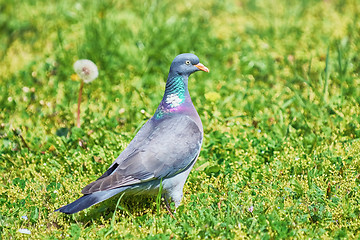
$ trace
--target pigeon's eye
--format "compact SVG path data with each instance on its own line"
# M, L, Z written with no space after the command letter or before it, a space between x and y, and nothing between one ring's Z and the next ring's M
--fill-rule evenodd
M185 63L186 65L190 65L191 64L190 60L186 60Z

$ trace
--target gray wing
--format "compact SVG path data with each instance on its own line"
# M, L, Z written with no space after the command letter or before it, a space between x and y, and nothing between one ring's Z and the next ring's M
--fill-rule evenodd
M107 190L154 180L173 176L189 167L196 159L200 151L203 136L202 131L190 117L182 115L176 115L157 122L151 119L148 121L129 145L107 171L97 180L86 186L82 191L83 194L89 194L94 192Z

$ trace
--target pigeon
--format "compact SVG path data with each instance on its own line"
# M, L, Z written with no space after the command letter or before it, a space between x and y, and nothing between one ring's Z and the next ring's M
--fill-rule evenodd
M83 188L82 192L83 196L75 201L56 210L68 214L76 213L93 205L101 202L123 192L132 196L141 195L157 195L160 189L167 208L171 213L169 201L175 202L175 209L180 205L183 195L183 188L187 178L199 155L203 138L203 129L201 120L192 102L188 89L188 77L193 73L200 70L209 73L209 69L199 62L199 58L195 54L185 53L176 56L171 65L166 84L164 96L153 116L143 125L129 144L111 165L103 175Z

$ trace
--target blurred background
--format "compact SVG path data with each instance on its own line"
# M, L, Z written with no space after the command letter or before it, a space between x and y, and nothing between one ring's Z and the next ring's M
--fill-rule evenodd
M189 52L197 54L202 62L211 69L211 74L198 74L190 79L190 91L196 106L202 110L209 105L209 99L205 99L205 93L217 92L222 98L215 102L223 118L244 114L254 117L261 111L271 111L279 116L278 111L294 108L304 108L306 104L317 104L328 105L351 95L359 103L357 87L359 67L357 59L359 34L358 7L357 1L213 1L191 3L182 1L175 3L168 1L100 1L93 3L82 1L65 1L58 3L51 1L14 1L1 3L1 57L0 71L2 87L0 97L1 121L18 125L34 124L31 116L54 115L54 119L42 119L41 122L50 121L65 127L73 125L79 83L70 79L73 70L72 65L77 59L89 58L99 66L100 78L85 88L89 112L83 121L96 121L95 113L106 119L122 116L126 121L131 117L142 118L139 109L145 109L151 116L162 96L169 66L173 58L180 53ZM46 123L44 131L54 131L53 126ZM321 115L317 108L313 114ZM125 112L120 115L119 110L124 108ZM140 122L132 118L131 123Z
M162 97L169 68L174 57L183 52L195 53L211 73L196 73L189 78L189 90L204 125L205 137L201 155L189 179L187 205L198 204L199 210L214 205L209 214L215 216L219 200L224 193L231 203L223 203L230 209L236 205L240 210L232 210L223 216L233 228L202 232L202 223L191 223L199 232L188 235L172 231L179 238L198 236L230 237L234 234L289 237L298 235L302 228L308 228L307 237L320 236L323 231L329 236L356 236L359 217L358 200L360 137L360 58L360 5L358 0L337 1L333 0L296 0L154 1L87 1L1 0L0 5L0 160L0 173L3 178L0 188L2 208L0 217L4 223L15 222L16 227L22 225L19 216L26 213L32 216L31 224L38 236L52 229L70 229L68 218L51 215L52 225L45 230L38 225L44 222L55 208L78 196L80 189L104 171L124 148L142 125L155 111ZM81 83L71 78L74 61L84 58L92 60L99 68L99 78L84 87L80 129L75 127L78 90ZM16 236L16 229L4 224L1 230L9 236ZM142 223L144 236L153 225ZM249 218L267 220L250 222ZM119 232L132 231L128 226ZM207 187L211 183L218 191ZM199 194L205 194L205 198L198 199Z

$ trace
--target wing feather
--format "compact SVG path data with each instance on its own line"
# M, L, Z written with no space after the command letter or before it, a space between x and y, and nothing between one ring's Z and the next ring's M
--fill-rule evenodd
M166 118L159 122L149 122L154 120L150 119L144 126L146 131L139 130L140 137L136 136L134 139L113 164L112 164L107 172L97 180L86 186L82 191L83 194L89 194L94 192L107 190L136 184L166 177L171 177L182 171L192 164L196 159L200 150L202 142L202 131L198 126L190 117L182 115L175 115L170 118Z

